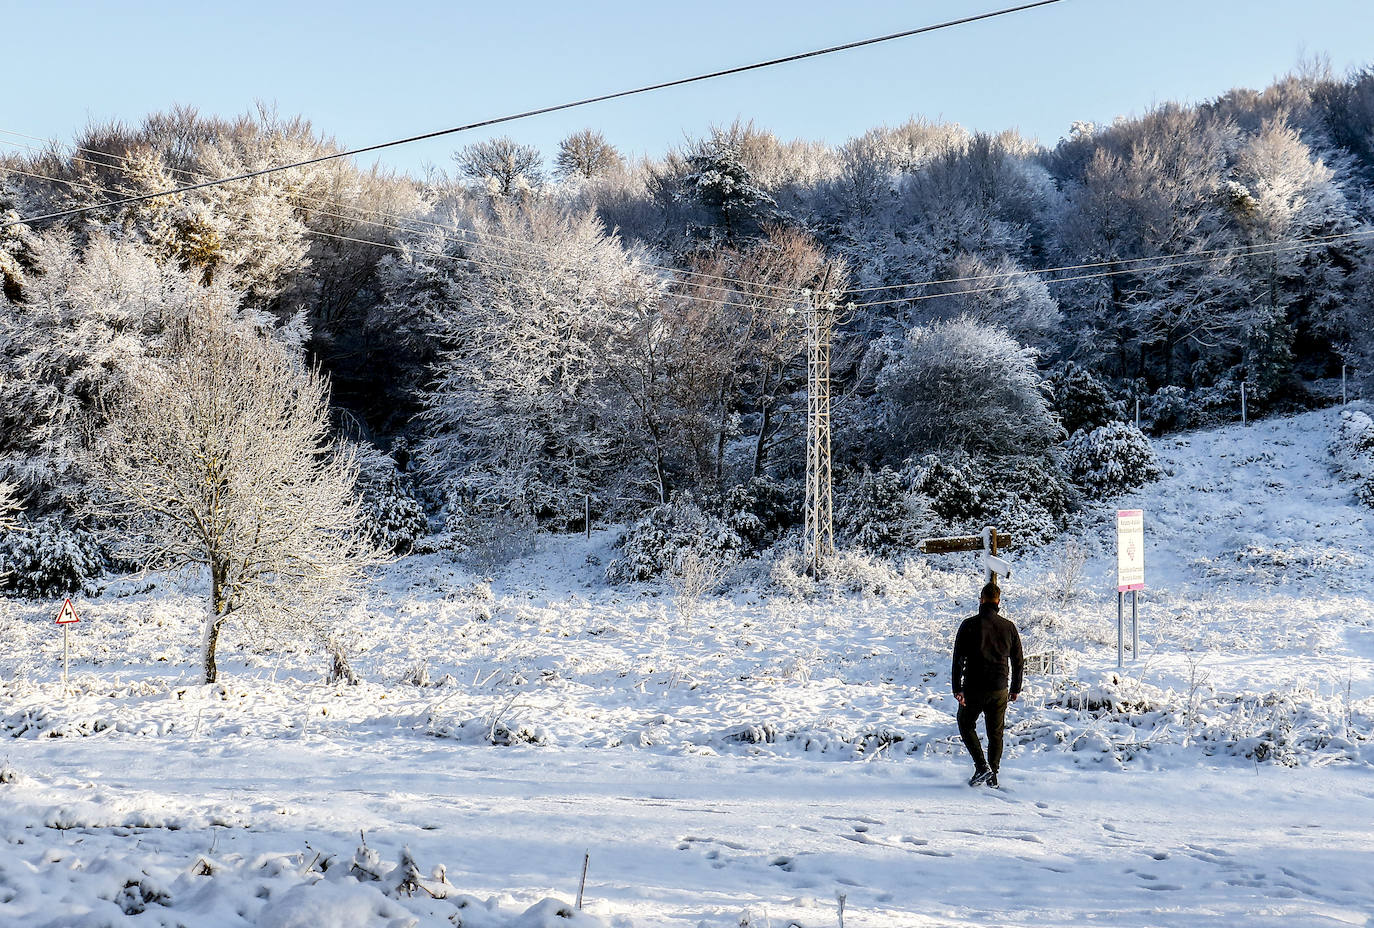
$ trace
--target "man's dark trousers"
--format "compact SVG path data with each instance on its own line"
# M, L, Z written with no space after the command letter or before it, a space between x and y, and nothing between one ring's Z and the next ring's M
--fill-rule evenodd
M964 693L965 704L958 709L957 720L960 735L977 768L981 770L987 768L998 771L1003 751L1003 736L1005 719L1009 696L1009 691L1005 689L984 694L969 692ZM983 714L988 743L988 751L986 760L976 732L976 724L979 714Z

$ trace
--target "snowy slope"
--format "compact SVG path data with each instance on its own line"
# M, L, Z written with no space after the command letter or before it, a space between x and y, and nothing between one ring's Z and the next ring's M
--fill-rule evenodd
M196 683L199 600L175 583L118 583L80 607L71 686L63 692L53 604L7 604L0 664L0 839L0 925L572 925L545 896L571 902L588 852L587 916L610 925L835 925L843 893L846 925L1016 925L1369 924L1374 898L1368 874L1374 861L1374 621L1366 514L1331 468L1326 448L1337 414L1327 411L1162 440L1164 481L1087 515L1060 545L1019 555L1006 602L1034 651L1056 653L1059 672L1034 677L1012 714L1004 793L968 790L945 674L954 624L971 610L979 581L969 558L908 565L883 597L781 595L759 578L689 614L663 589L608 589L599 581L613 535L551 540L488 584L433 555L395 564L366 608L346 618L364 685L321 685L322 658L242 633L228 641L217 687ZM1148 591L1142 598L1142 654L1117 673L1111 513L1119 506L1146 510ZM1078 583L1064 583L1064 551L1075 546L1092 555ZM398 866L408 846L417 868Z

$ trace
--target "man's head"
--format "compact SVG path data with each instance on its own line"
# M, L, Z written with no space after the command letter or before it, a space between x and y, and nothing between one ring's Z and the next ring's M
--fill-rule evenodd
M986 583L980 593L980 604L996 606L1000 605L1001 591L999 587L993 582Z

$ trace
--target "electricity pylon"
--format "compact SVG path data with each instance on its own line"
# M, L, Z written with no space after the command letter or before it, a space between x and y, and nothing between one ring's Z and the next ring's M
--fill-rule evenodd
M823 562L834 554L833 496L830 386L831 346L836 323L835 293L822 289L808 295L809 305L806 312L808 361L808 421L803 553L808 572L819 576ZM830 275L827 267L826 282Z

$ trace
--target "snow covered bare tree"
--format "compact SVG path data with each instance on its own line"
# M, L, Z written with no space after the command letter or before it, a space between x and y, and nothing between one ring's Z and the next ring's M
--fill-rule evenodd
M19 510L16 488L12 484L0 482L0 532L7 532L15 525L15 517Z
M460 169L466 176L487 184L493 194L508 197L514 193L535 188L542 182L542 156L536 147L519 144L507 136L468 145L454 154Z
M216 648L224 625L233 616L259 622L264 629L322 643L332 659L332 679L351 679L346 655L329 628L329 612L358 593L366 568L383 560L360 528L356 462L329 439L327 384L318 372L306 369L282 345L235 321L227 306L206 300L184 324L168 330L162 359L133 373L124 401L113 411L96 466L100 487L93 513L115 524L110 540L119 554L150 569L205 571L209 582L202 657L206 683L217 680Z
M561 142L555 161L556 172L562 177L589 179L607 174L623 166L623 159L618 150L606 140L601 132L590 129L584 129L567 137Z

